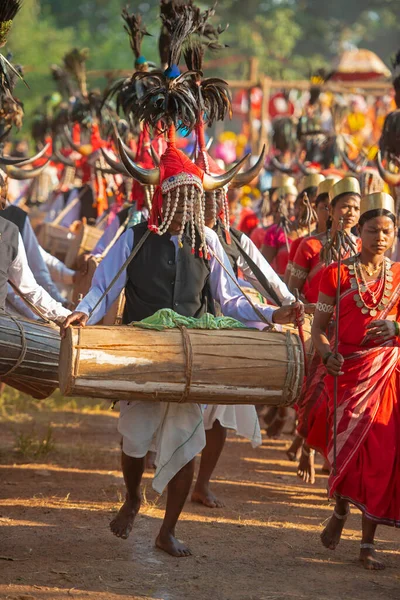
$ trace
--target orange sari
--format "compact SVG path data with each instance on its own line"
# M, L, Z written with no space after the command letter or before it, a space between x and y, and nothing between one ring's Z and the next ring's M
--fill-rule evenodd
M366 334L366 325L372 321L393 318L398 319L400 311L400 263L393 263L392 268L393 286L388 305L374 317L362 314L353 299L358 289L351 289L349 272L346 266L342 265L341 274L340 323L339 334L339 352L344 356L343 375L338 377L337 418L337 473L331 475L329 481L329 496L338 495L354 504L370 519L378 523L400 527L400 405L399 401L400 385L400 344L397 338L379 345L373 344L364 345L363 341ZM320 288L322 293L335 297L337 281L337 263L325 269ZM333 418L333 377L328 375L325 379L329 400L330 438L328 448L329 461L333 462L332 422ZM373 291L378 287L378 282L370 282L367 286Z

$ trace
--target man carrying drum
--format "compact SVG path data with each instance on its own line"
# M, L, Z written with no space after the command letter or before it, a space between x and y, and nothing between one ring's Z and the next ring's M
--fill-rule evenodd
M260 312L267 323L294 323L302 306L295 304L277 309L260 305L258 315L230 278L234 275L216 234L204 225L203 193L228 184L241 166L215 178L206 174L175 147L174 129L171 125L168 132L168 148L161 158L160 171L145 172L137 167L120 148L121 156L133 175L144 183L155 183L157 187L153 202L153 209L149 221L130 228L124 233L99 266L95 274L91 290L63 326L63 331L70 325L83 325L99 322L124 288L126 296L124 323L140 320L163 308L169 308L184 316L198 317L208 311L209 295L221 305L223 314L245 322L260 321ZM190 549L175 538L175 527L190 489L194 471L194 458L205 446L205 435L201 407L197 404L144 402L122 402L118 430L123 435L122 452L122 468L127 489L125 502L110 527L114 534L124 539L128 537L141 504L140 486L145 464L145 456L156 441L156 470L153 483L154 489L160 493L168 486L166 512L156 543L159 548L174 556L189 556ZM127 267L121 270L133 250L137 252Z

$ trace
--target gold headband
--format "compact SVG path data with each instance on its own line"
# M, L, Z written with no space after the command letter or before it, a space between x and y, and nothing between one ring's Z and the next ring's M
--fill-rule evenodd
M311 173L313 174L306 175L303 179L300 186L301 191L303 191L311 187L318 187L320 183L324 181L325 177L321 174L317 173Z
M330 190L333 186L334 185L341 180L341 177L337 176L331 176L322 181L318 186L317 193L317 197L322 194L328 194Z
M283 186L278 188L276 191L278 198L284 196L289 195L289 194L297 196L298 194L297 188L293 185L285 185Z
M345 177L332 186L329 191L329 197L330 203L337 197L343 194L356 194L361 196L361 192L360 187L358 180L354 177Z
M385 209L395 215L395 204L394 200L391 195L383 192L378 192L376 193L368 194L361 199L360 216L367 212L378 209Z
M279 174L275 174L272 178L271 186L272 188L276 188L284 186L294 186L295 182L294 178L286 174L282 173L277 173Z

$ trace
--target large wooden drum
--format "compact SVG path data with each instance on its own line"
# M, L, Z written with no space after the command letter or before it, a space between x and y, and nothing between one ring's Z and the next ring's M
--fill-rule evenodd
M51 395L58 386L58 368L60 344L59 328L20 318L15 318L0 312L0 381L32 396L37 399L44 399Z
M83 222L79 222L74 231L74 237L69 245L65 259L65 263L68 268L76 268L76 262L80 255L93 250L105 231L96 227L90 226Z
M110 327L94 326L83 328L69 328L61 346L59 379L61 392L68 396L72 395L104 398L114 400L140 400L213 404L263 404L285 406L293 404L300 392L304 374L304 361L300 341L297 334L254 330L186 330L172 329L160 332L129 326Z

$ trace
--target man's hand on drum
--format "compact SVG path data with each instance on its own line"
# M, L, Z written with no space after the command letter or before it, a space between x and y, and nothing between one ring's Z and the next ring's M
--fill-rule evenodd
M86 326L89 317L86 313L75 311L67 317L60 327L60 334L63 339L65 337L66 329L71 325L83 327Z
M288 324L292 323L296 325L302 325L304 322L304 305L300 302L295 302L290 305L281 307L275 310L273 314L272 319L273 323L280 324Z

